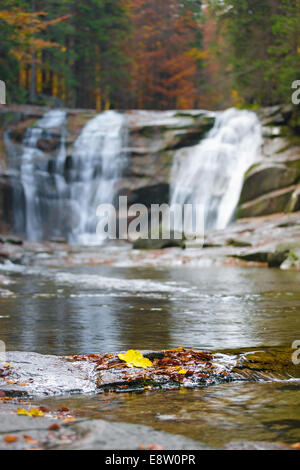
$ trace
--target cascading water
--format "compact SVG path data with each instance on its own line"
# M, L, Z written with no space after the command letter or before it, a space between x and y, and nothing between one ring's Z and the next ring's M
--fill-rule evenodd
M66 112L59 110L53 110L46 113L42 119L38 120L34 127L29 127L26 131L23 141L23 154L21 158L20 169L20 176L24 191L25 201L25 232L28 239L36 241L44 238L44 231L48 229L44 219L51 210L50 206L53 201L53 193L57 192L57 198L60 199L59 175L55 175L54 182L49 175L47 162L45 162L44 154L38 147L39 141L44 140L50 140L56 132L64 134L63 128L66 118ZM60 160L65 157L65 150L63 138L61 138L61 143L58 158Z
M174 157L172 172L171 204L178 204L182 207L186 204L198 204L202 206L204 211L204 226L206 230L213 229L224 229L232 219L239 199L245 172L257 160L262 142L261 126L255 113L233 109L229 109L223 112L217 113L214 127L200 143L196 146L178 150Z
M6 139L7 149L10 156L10 169L13 174L19 174L19 179L23 188L25 203L24 214L20 209L20 192L19 185L15 192L16 202L15 206L16 228L20 234L25 234L26 238L33 241L38 241L62 237L75 244L97 244L101 242L97 237L96 232L97 221L96 210L100 203L113 203L115 185L121 175L126 158L126 154L122 150L126 136L125 115L112 111L103 112L92 119L86 124L75 142L67 165L66 134L66 111L52 110L47 113L31 127L27 129L22 144L22 151L20 156L10 140ZM51 153L51 159L40 147L46 144L53 143L56 150Z
M75 243L88 244L100 243L96 234L96 225L99 220L96 216L96 211L99 204L108 203L112 203L115 190L115 185L122 173L126 159L126 155L123 150L126 137L126 120L125 115L112 111L107 111L95 117L86 124L74 145L73 158L74 166L72 174L72 181L70 186L71 200L77 205L79 218L77 226L73 227L70 234L70 241Z

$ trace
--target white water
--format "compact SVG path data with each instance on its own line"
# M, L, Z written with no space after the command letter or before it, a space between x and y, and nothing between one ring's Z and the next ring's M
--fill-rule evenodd
M125 128L125 116L113 111L107 111L98 115L89 121L82 130L71 150L71 168L66 169L67 150L66 143L66 111L52 110L47 113L31 127L27 129L23 141L23 149L20 157L19 168L20 180L24 190L25 206L25 214L20 209L20 195L17 196L15 211L17 230L21 233L25 233L27 240L38 241L59 237L67 238L69 242L76 244L97 244L101 242L96 235L96 227L98 220L96 216L96 209L100 203L112 203L115 191L115 186L120 176L126 159L125 154L122 150L126 135ZM38 149L39 140L48 141L54 137L61 144L51 155ZM10 153L13 153L13 147L10 143Z
M20 173L21 181L24 189L25 203L25 232L28 240L37 241L43 239L43 209L39 199L40 188L48 177L48 172L43 163L43 152L38 149L38 141L43 138L51 138L50 131L54 129L59 129L64 126L66 118L66 112L59 110L53 110L46 113L42 119L38 120L34 127L29 127L26 131L23 142L23 153L21 158ZM64 152L62 148L59 153Z
M74 145L73 156L74 166L74 181L71 185L71 199L77 206L79 217L79 224L72 229L70 236L70 241L74 243L79 243L84 245L91 244L99 244L99 239L96 235L96 226L99 219L96 218L96 211L99 204L108 203L112 203L115 192L115 185L120 177L126 161L126 156L123 151L124 145L124 140L126 139L125 124L126 120L125 116L114 111L107 111L98 115L87 123L81 132ZM97 178L97 172L101 174Z
M235 109L230 109L216 114L216 123L205 139L196 146L178 150L173 159L171 200L172 204L198 204L204 208L204 223L205 229L224 229L232 219L238 203L242 187L245 171L259 158L262 141L261 126L255 113L247 111L242 111Z

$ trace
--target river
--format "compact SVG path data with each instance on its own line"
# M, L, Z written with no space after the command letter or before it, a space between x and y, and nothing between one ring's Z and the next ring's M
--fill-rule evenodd
M183 346L212 351L230 351L235 353L266 349L270 351L290 347L294 341L300 339L300 294L299 290L300 272L261 268L169 266L148 267L104 266L59 267L31 267L9 275L12 282L8 289L14 294L1 299L1 339L5 341L8 349L59 355L66 354L119 351L130 349L159 349ZM77 416L87 416L119 421L148 424L156 428L194 438L213 446L220 446L230 441L242 439L251 440L280 441L290 443L300 441L300 380L277 381L266 382L235 383L206 387L198 390L113 394L59 398L44 400L51 407L66 406Z

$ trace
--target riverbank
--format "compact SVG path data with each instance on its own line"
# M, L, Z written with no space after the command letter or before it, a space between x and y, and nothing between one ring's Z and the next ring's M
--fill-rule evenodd
M0 262L4 268L13 262L12 269L34 266L83 266L92 265L133 267L138 266L173 266L186 265L203 267L212 266L260 266L279 267L285 270L300 270L300 211L289 214L279 214L238 220L223 230L207 232L203 246L192 241L186 243L186 249L172 248L149 250L133 250L131 244L126 242L112 242L102 246L89 246L84 247L68 245L63 240L41 243L27 242L13 236L2 236L0 242ZM151 240L147 245L151 247Z

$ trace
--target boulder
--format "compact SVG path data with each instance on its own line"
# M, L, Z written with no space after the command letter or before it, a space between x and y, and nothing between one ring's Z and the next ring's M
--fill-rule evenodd
M300 170L296 167L288 167L283 164L271 163L266 163L262 162L254 166L246 176L243 187L240 199L240 204L250 201L270 192L290 186L295 184L300 175Z
M269 267L279 267L282 269L300 268L300 243L295 242L295 243L292 242L288 243L283 243L276 245L274 252L268 254L268 263Z
M239 206L237 213L238 218L242 218L255 217L264 215L268 215L277 213L286 212L289 210L289 204L292 196L297 188L297 186L290 186L290 187L277 190L259 197L255 199L245 203Z

